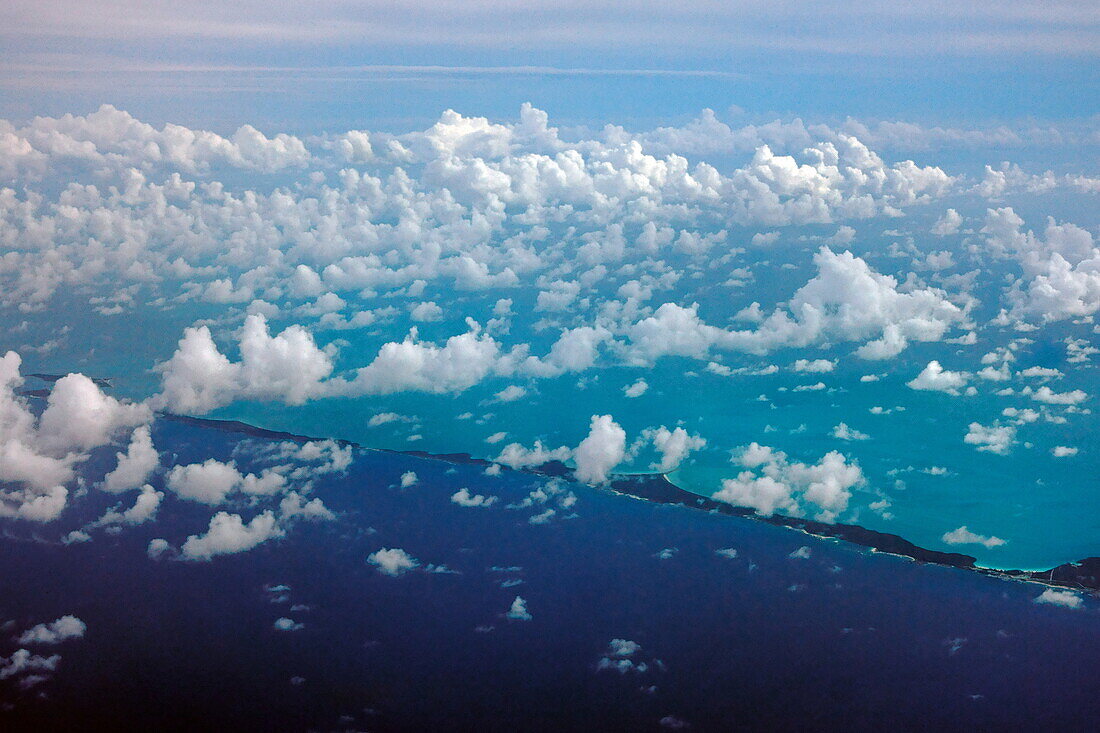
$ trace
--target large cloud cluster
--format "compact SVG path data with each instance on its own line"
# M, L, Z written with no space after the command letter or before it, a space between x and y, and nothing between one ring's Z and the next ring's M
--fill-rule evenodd
M933 288L901 288L895 278L877 273L862 259L849 252L837 253L823 246L814 256L818 274L794 293L788 304L765 316L756 305L760 321L753 329L728 330L708 325L699 318L696 308L667 303L629 329L630 353L634 360L644 363L666 355L703 357L711 347L762 354L781 348L799 348L829 340L864 342L855 352L864 359L882 359L896 356L912 341L939 341L953 327L966 324L967 312L950 301L944 291Z
M63 286L138 286L218 303L327 297L314 307L333 308L328 322L340 324L340 294L442 280L464 290L511 287L564 254L590 266L622 261L637 250L699 256L725 239L724 229L734 225L780 226L872 217L943 196L954 180L938 168L906 162L889 165L853 136L821 129L819 138L791 139L792 154L777 153L758 136L752 159L726 173L665 150L653 136L618 133L574 141L564 140L542 112L525 105L516 123L498 124L448 111L428 130L398 135L357 130L303 141L288 135L266 136L246 124L230 137L170 124L158 129L109 106L86 116L39 117L22 127L0 122L1 174L16 185L0 189L0 241L8 252L0 260L0 280L6 284L3 302L28 308L38 307ZM232 185L234 168L264 173L253 189ZM547 238L548 231L567 219L572 229L566 237ZM114 294L102 309L125 307L125 294Z
M861 468L838 451L830 451L815 464L790 461L786 453L754 442L744 449L737 460L744 469L736 478L723 480L721 489L712 496L716 499L739 506L748 507L763 515L779 513L802 517L809 509L819 521L832 522L847 509L852 489L863 484L865 480Z
M45 409L37 417L27 400L16 392L24 381L20 373L21 357L14 352L9 352L0 359L0 515L42 521L56 518L66 505L68 494L67 484L73 479L76 466L86 459L90 450L110 443L118 434L150 421L152 412L145 405L126 403L104 394L92 380L80 374L70 374L56 381L46 400Z
M1009 294L1012 315L1018 318L1052 321L1095 314L1100 308L1100 250L1091 232L1069 223L1059 224L1050 217L1042 236L1024 228L1024 220L1010 207L988 210L982 231L991 250L995 253L1010 255L1018 260L1024 275Z

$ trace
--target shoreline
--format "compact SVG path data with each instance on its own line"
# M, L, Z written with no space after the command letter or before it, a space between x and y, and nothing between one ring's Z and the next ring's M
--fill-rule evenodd
M876 552L910 559L917 562L972 571L983 575L1100 595L1100 557L1088 557L1039 571L980 567L972 556L923 548L897 535L869 529L855 524L827 523L781 515L761 516L750 508L738 507L695 494L673 484L664 473L638 473L634 474L615 474L604 488L620 495L654 503L678 506L783 527L822 539L841 541ZM437 454L418 450L402 450L368 447L345 439L312 437L283 431L270 430L239 421L204 418L159 412L157 416L168 421L271 440L287 440L299 443L322 440L332 440L343 446L350 446L360 449L452 463L487 467L499 464L464 453ZM503 468L541 476L572 479L572 469L559 461L552 461L534 468L520 469Z

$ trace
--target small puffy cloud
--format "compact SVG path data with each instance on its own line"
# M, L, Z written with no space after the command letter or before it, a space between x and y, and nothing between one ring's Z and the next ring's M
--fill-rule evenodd
M462 488L450 497L451 502L463 507L488 507L493 505L497 501L497 497L478 494L471 494L468 488Z
M699 435L689 434L682 426L670 430L663 425L657 428L646 428L631 447L630 454L634 455L645 443L651 443L661 456L661 460L651 467L662 473L668 473L678 468L691 452L703 449L707 445L707 441Z
M850 427L845 423L841 422L833 428L831 434L834 438L847 441L856 441L867 440L871 437L867 434Z
M649 386L645 379L641 378L634 383L623 388L624 395L629 398L634 398L639 397L645 393L648 390Z
M171 545L163 538L152 539L147 547L147 554L150 559L158 559L171 551L172 549Z
M1054 457L1059 458L1076 456L1079 451L1078 447L1062 446L1055 446L1051 452Z
M410 316L413 321L422 322L431 322L443 320L443 309L433 301L427 302L421 302L411 309Z
M915 390L939 391L958 396L960 388L965 386L970 376L967 372L956 372L945 370L938 361L934 360L929 362L923 370L912 380L906 385Z
M400 484L401 488L408 488L418 483L418 477L416 473L412 471L405 471L400 478Z
M395 412L385 412L373 415L368 421L368 427L376 427L387 424L398 422L412 422L413 419Z
M836 364L836 360L819 359L815 360L797 359L792 366L792 369L797 372L818 373L823 373L832 372L835 368Z
M105 476L101 488L110 493L122 493L142 486L159 464L159 455L152 442L149 426L141 426L134 430L126 453L117 453L117 466Z
M241 473L233 462L223 463L212 457L201 463L174 466L166 475L166 487L182 498L211 505L224 503L232 492L238 491L253 495L267 495L281 493L287 488L286 478L275 470L266 469L258 475Z
M631 640L616 638L611 640L608 647L603 656L597 663L597 671L612 670L624 675L629 672L644 673L650 668L646 662L638 662L633 659L641 650L641 645Z
M1047 386L1043 386L1033 392L1031 396L1033 400L1052 405L1076 405L1085 401L1088 397L1087 393L1079 389L1060 393L1055 392Z
M540 466L552 460L563 461L568 460L574 452L569 448L564 446L555 449L551 449L544 446L541 441L536 440L533 447L529 449L518 443L508 444L494 460L494 462L515 469L532 468Z
M527 604L525 599L517 595L511 605L505 616L509 619L523 621L530 621L532 617L527 608Z
M285 617L280 617L274 622L273 627L276 631L285 632L291 632L300 630L304 628L304 624Z
M1059 606L1070 609L1080 609L1083 605L1083 600L1079 595L1071 591L1065 590L1058 590L1051 588L1046 588L1039 596L1034 599L1034 603Z
M954 545L965 544L979 544L989 549L1007 544L1005 540L994 536L986 536L975 533L971 531L965 526L961 527L946 533L942 537L942 541L948 544Z
M30 686L45 679L51 673L55 672L61 660L60 655L52 655L48 657L33 655L26 649L19 649L8 658L0 657L0 680L12 678L24 675L23 682L30 680L30 685L24 684L24 687Z
M527 394L527 390L523 387L518 385L510 385L494 395L495 401L504 403L516 401L523 398Z
M421 563L404 550L399 548L383 548L367 556L367 562L376 567L379 573L393 577L397 577L418 567Z
M808 546L802 546L789 553L788 557L792 559L809 559L811 556L811 548Z
M626 451L626 433L613 419L611 415L592 415L589 434L572 453L576 468L575 475L578 480L585 483L598 484L606 482L611 471L624 460Z
M931 233L938 236L948 236L958 233L959 229L963 222L962 216L953 208L949 208L933 225L931 229Z
M136 498L133 505L128 509L120 512L119 507L109 510L100 518L88 527L114 525L138 525L154 520L164 496L163 492L155 490L151 485L146 484L142 488L141 492Z
M1011 446L1015 442L1016 428L1012 426L1003 426L995 424L991 426L985 426L977 422L971 422L968 427L968 433L963 437L966 444L973 445L979 450L993 453L999 455L1007 455Z
M83 638L88 626L80 619L72 615L65 615L52 622L39 624L21 634L17 640L20 645L43 644L57 644L70 639Z
M280 518L284 521L294 518L316 521L333 520L336 515L324 505L323 501L318 497L306 500L297 491L291 491L279 502L279 510Z
M239 514L231 514L223 511L213 515L206 534L189 536L181 548L181 556L188 560L206 561L220 555L240 553L251 549L271 539L283 536L284 532L277 524L275 516L272 511L265 511L255 516L247 525Z

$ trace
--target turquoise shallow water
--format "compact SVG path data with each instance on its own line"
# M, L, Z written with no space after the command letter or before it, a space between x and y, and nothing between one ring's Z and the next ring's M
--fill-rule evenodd
M970 420L992 421L1011 401L993 395L960 398L908 390L899 376L869 384L858 381L863 369L844 370L823 377L836 391L780 392L779 388L807 381L784 376L725 378L703 372L685 378L690 362L673 359L644 374L650 389L641 398L625 399L621 389L642 374L637 369L599 369L596 380L579 390L575 378L542 381L526 400L505 404L484 404L500 383L456 397L408 395L318 403L292 409L266 404L239 404L217 414L291 432L348 438L369 445L436 452L461 451L492 459L502 445L515 439L529 446L537 437L550 446L575 445L585 436L591 414L613 414L631 438L647 426L678 423L708 439L708 448L694 455L673 475L677 485L709 497L740 469L730 461L732 451L754 440L784 450L794 459L813 462L830 450L839 450L860 463L868 482L854 492L849 509L839 519L900 535L924 547L966 552L988 567L1039 569L1100 553L1100 463L1089 447L1095 424L1093 415L1080 415L1066 425L1020 427L1021 442L1006 456L980 452L962 442ZM959 526L1007 541L999 547L945 544L941 536ZM870 436L867 440L844 442L830 436L833 426L842 421ZM417 417L417 422L368 426L369 416L390 411ZM1054 444L1087 446L1073 459L1055 459L1049 451ZM871 414L873 405L891 407L904 400L906 410L886 415ZM890 518L868 509L869 503L888 499ZM625 469L647 471L654 455L644 455ZM500 444L486 444L485 439L497 431L509 434ZM492 418L454 419L466 411ZM925 472L934 466L948 471L942 475Z
M675 475L678 485L708 497L740 469L731 463L731 453L753 441L787 452L794 461L815 462L832 449L859 463L866 478L838 520L898 534L922 546L973 554L983 566L1038 569L1100 553L1100 420L1090 407L1100 388L1098 370L1089 362L1067 364L1064 340L1069 336L1095 342L1090 325L1062 322L1025 334L983 327L978 344L913 344L896 359L867 363L852 356L853 344L826 345L806 350L784 350L765 356L715 354L728 368L776 366L779 372L763 376L721 376L706 371L706 361L666 356L651 367L598 366L579 374L539 380L493 377L458 395L411 393L349 399L325 399L303 405L235 403L210 415L303 434L345 438L370 446L438 452L461 451L492 459L509 442L575 446L586 435L591 415L612 414L632 440L646 427L680 425L708 440L706 449L693 454ZM117 393L141 399L157 391L158 377L150 368L171 354L183 328L200 318L225 319L224 306L187 304L166 310L140 306L122 318L90 314L75 294L47 312L4 315L1 348L17 348L24 354L24 373L82 371L94 376L112 376ZM1018 350L1014 370L1033 366L1058 367L1066 376L1049 384L1056 391L1080 389L1092 396L1076 411L1041 404L1024 395L1000 396L995 393L1007 384L1019 391L1028 381L1016 376L1008 383L971 379L978 392L973 397L914 391L905 385L933 358L949 369L978 371L982 355L1023 335L1031 340ZM811 274L804 268L764 270L755 292L740 294L713 285L710 274L674 296L678 302L697 302L714 323L752 298L788 294ZM369 363L383 342L401 339L410 324L404 317L359 331L317 332L319 343L339 342L338 372ZM1011 423L1001 412L1010 407L1043 410L1052 419L1017 425L1016 441L1006 456L980 451L962 441L970 423ZM453 293L454 305L440 322L419 325L422 339L435 342L464 331L466 315L487 323L499 291L481 294ZM530 321L535 291L512 289L517 317L503 344L531 342L534 354L545 354L560 328L535 329ZM946 545L942 535L963 526L976 533L1006 540L1002 546ZM798 374L789 368L798 359L836 359L836 370L826 374ZM997 291L977 289L988 296L975 312L976 322L989 322L998 307ZM524 398L501 404L493 395L512 383L526 387ZM846 442L830 435L841 421L868 438ZM225 345L239 320L214 321L216 339ZM28 348L57 336L62 325L70 328L54 350L41 353ZM644 377L650 388L639 398L626 398L623 388ZM370 418L385 411L400 414L402 419L372 428ZM624 470L647 471L655 456L644 453ZM1078 447L1078 455L1060 459L1050 453L1056 445ZM888 517L869 506L886 500ZM272 323L276 329L297 321L293 316ZM826 390L795 391L821 381ZM507 435L495 445L485 439L501 431ZM880 257L873 263L886 272L890 262ZM877 382L860 381L865 374L883 375ZM984 274L995 284L1003 273Z

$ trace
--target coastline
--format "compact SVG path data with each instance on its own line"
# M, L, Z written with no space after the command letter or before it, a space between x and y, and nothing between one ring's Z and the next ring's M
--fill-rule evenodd
M1037 571L980 567L972 556L923 548L897 535L876 531L855 524L827 523L781 515L763 516L748 508L734 506L692 493L673 484L663 473L640 473L636 474L615 474L603 489L638 500L684 507L787 528L819 538L841 541L877 552L906 558L918 562L966 570L997 578L1020 581L1100 595L1100 557L1089 557ZM160 419L271 440L287 440L300 443L318 440L333 440L342 446L452 463L489 467L494 462L464 453L435 454L424 451L375 448L338 438L322 438L266 429L239 421L204 418L158 412ZM552 461L537 467L519 471L530 474L571 479L573 470L559 461Z

